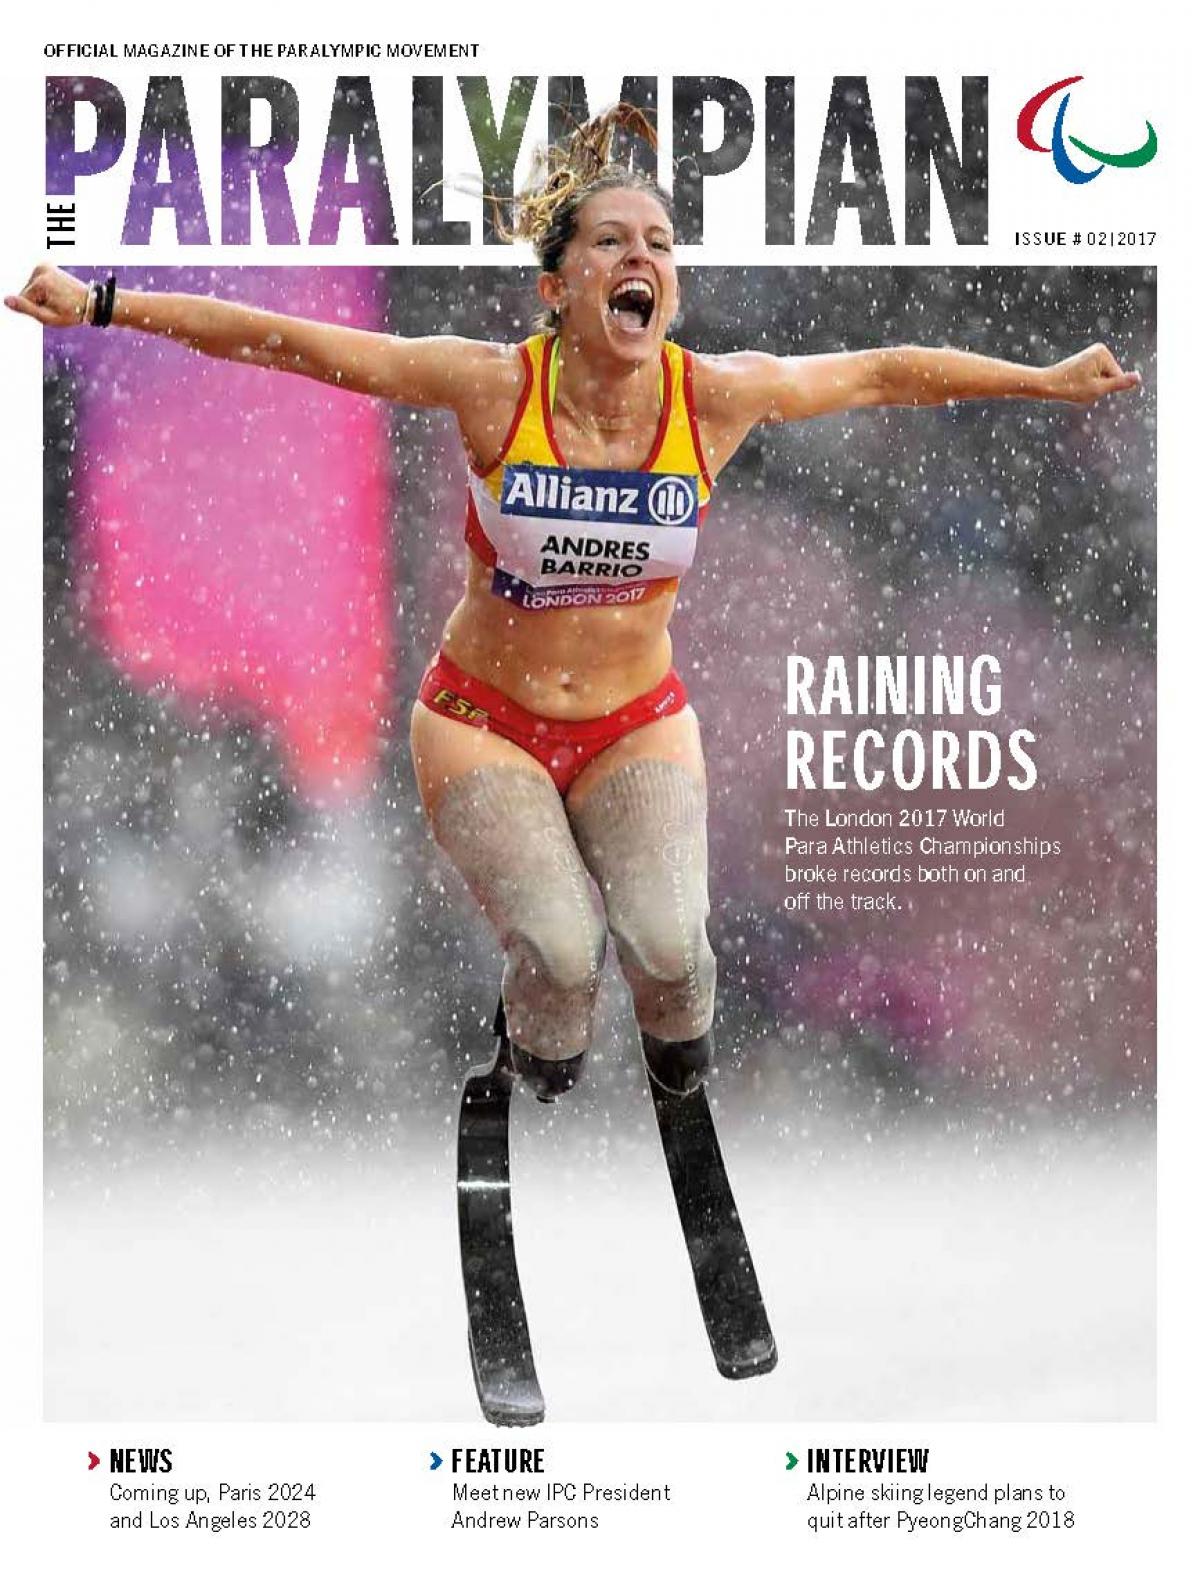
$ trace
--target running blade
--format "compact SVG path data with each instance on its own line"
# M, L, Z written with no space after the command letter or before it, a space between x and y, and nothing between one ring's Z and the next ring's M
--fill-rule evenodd
M703 1087L684 1097L665 1092L650 1079L654 1108L705 1325L719 1373L732 1380L769 1372L776 1365L777 1353L749 1250L728 1181L706 1095Z
M466 1297L471 1361L478 1396L485 1419L497 1425L519 1426L540 1424L544 1417L544 1402L535 1369L517 1266L512 1224L508 1137L509 1113L514 1077L501 1050L492 1066L472 1072L465 1084L460 1111L457 1192L461 1254Z

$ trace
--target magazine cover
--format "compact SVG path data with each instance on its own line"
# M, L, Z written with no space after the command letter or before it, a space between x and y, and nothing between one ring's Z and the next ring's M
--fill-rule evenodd
M723 1565L754 1547L833 1573L1124 1569L1171 1539L1183 1385L1156 1300L1158 344L1182 333L1181 145L1164 38L1078 34L1065 16L999 38L937 6L906 16L870 6L822 23L571 16L516 30L484 9L285 17L242 6L183 21L133 7L117 23L71 9L23 24L6 77L5 381L15 710L10 825L16 1037L8 1169L16 1235L10 1478L37 1507L44 1572L251 1572L428 1557L450 1573L596 1571L634 1555ZM1168 1129L1162 1205L1168 1229L1189 1189Z

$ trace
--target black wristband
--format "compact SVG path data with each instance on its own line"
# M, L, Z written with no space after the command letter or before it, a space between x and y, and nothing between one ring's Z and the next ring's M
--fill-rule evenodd
M95 302L91 322L93 327L104 328L111 324L114 310L116 291L116 280L115 273L110 273L103 284L94 281L92 289L95 293Z

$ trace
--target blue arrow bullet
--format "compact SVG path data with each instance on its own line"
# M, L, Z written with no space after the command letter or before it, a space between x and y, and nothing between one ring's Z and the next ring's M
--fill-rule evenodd
M431 1471L436 1470L441 1466L443 1460L439 1454L435 1451L431 1451L431 1462L430 1467Z

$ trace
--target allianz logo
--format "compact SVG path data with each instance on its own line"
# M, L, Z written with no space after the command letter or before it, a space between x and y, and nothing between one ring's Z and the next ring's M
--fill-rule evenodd
M695 478L680 475L618 472L573 472L559 468L540 468L532 466L507 466L501 493L501 513L519 515L549 515L579 519L626 519L631 522L673 526L692 524L697 516L698 494Z
M684 479L671 475L665 475L650 487L646 505L652 519L659 525L675 525L685 521L692 515L695 505L694 485L690 486Z

